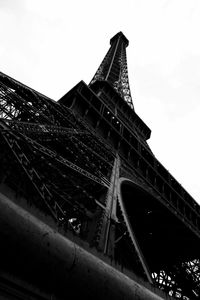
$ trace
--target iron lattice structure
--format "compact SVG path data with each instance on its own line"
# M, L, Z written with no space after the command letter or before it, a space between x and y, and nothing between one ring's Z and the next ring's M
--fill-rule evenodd
M54 223L55 228L62 228L63 234L77 242L83 241L99 254L103 255L122 272L133 274L177 299L198 299L200 295L200 207L195 201L153 155L147 143L151 131L134 111L129 88L125 51L128 41L121 32L111 39L111 47L89 86L82 81L57 102L56 102L0 72L0 130L1 152L0 191L5 195L11 195L18 204L25 198L28 206L34 207Z
M106 81L111 84L111 85L128 104L132 108L134 108L129 84L128 73L126 54L126 47L128 46L129 42L122 32L117 33L110 41L111 46L105 57L99 67L90 84L91 86L95 81L99 80Z

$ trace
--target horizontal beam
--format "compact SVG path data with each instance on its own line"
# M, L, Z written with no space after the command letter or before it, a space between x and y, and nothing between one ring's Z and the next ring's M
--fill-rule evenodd
M14 203L4 195L0 193L0 233L1 253L0 259L1 269L20 278L38 287L52 295L57 300L60 296L67 298L70 294L74 297L90 299L123 299L130 300L135 299L142 300L146 299L153 300L169 299L170 297L159 295L163 293L136 282L105 262L62 235L56 230L50 227L25 210Z

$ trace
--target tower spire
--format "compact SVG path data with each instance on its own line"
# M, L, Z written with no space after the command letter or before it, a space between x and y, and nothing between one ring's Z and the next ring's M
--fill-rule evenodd
M122 32L118 32L116 35L111 38L110 43L110 47L107 53L90 83L91 86L95 81L107 81L128 104L133 109L133 103L132 99L129 85L127 65L126 52L126 48L130 42L128 40Z

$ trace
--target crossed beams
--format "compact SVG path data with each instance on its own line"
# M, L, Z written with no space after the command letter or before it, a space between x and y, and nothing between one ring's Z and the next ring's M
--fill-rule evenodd
M194 299L198 298L200 294L200 259L194 259L190 261L183 262L176 266L172 269L166 270L162 270L158 273L153 273L152 276L155 282L158 287L166 292L171 296L176 298L185 300ZM188 282L191 284L188 286ZM184 292L182 287L184 286ZM186 297L185 292L187 295Z

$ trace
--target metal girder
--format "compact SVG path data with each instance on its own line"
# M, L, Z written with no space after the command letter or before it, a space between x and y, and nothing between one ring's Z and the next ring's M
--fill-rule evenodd
M158 287L166 292L171 296L177 298L186 300L193 299L199 299L200 295L200 260L195 258L194 260L183 262L175 266L167 268L166 270L162 270L158 273L152 273L155 282Z
M54 159L58 162L68 167L84 176L85 176L101 185L108 186L108 181L104 178L99 178L71 162L65 158L59 155L55 152L45 147L33 140L26 136L21 136L16 137L15 135L8 131L5 130L1 132L9 145L14 152L15 153L15 145L20 151L20 148L16 140L18 140L21 138L25 140L28 143L32 145L34 149ZM22 158L26 156L22 154Z

